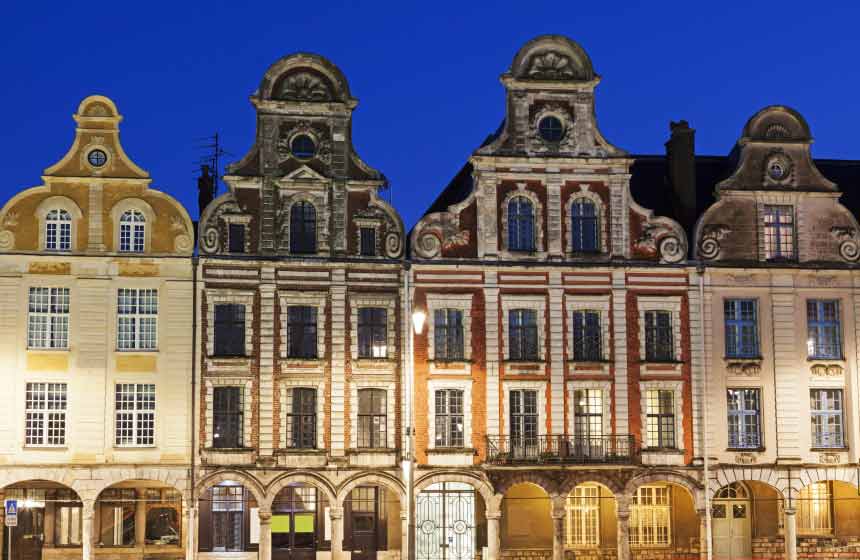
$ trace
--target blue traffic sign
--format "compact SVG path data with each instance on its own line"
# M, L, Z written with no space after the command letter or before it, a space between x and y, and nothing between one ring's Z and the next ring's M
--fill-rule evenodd
M5 502L5 516L13 515L13 516L17 515L18 507L16 499L7 499Z

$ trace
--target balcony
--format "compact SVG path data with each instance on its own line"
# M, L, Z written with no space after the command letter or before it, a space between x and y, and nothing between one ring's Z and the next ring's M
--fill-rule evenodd
M560 464L573 465L596 464L633 464L639 462L639 449L633 435L581 436L544 435L528 437L487 436L487 463L495 465Z

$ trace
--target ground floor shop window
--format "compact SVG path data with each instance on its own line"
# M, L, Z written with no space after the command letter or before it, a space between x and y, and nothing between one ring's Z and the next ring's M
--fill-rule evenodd
M804 487L799 494L797 502L797 527L800 532L811 533L830 533L833 528L832 522L831 499L831 484L827 482L817 482Z
M592 485L581 485L576 487L567 498L566 509L566 546L571 547L595 547L599 545L599 526L600 504L599 487Z
M629 528L630 544L634 546L669 546L671 542L671 521L670 488L664 485L641 486L633 497L630 512Z
M102 493L99 503L98 517L100 526L100 533L99 546L133 546L135 542L135 526L136 492L132 489L107 489Z
M232 552L243 551L244 488L240 486L217 486L212 488L212 535L213 543L212 550L218 552Z

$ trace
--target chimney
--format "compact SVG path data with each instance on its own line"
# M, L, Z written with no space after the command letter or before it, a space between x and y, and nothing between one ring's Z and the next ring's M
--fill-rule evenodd
M666 149L668 172L668 180L673 192L673 203L677 215L685 228L692 228L697 216L697 203L694 129L690 128L688 121L682 120L678 122L670 122L670 138L665 144Z
M211 203L215 196L215 177L210 174L210 165L201 165L201 174L197 181L198 191L198 200L199 214L201 217L206 207Z

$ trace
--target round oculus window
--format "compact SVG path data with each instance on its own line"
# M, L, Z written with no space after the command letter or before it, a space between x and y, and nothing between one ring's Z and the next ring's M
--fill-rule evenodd
M564 127L562 121L558 118L554 116L547 116L542 118L538 124L538 132L542 139L548 142L555 143L560 142L564 135Z
M782 181L789 177L791 167L791 161L785 156L780 153L769 158L766 165L766 171L768 176L775 181Z
M307 135L302 134L293 138L290 145L291 151L294 157L301 159L309 159L315 156L316 150L316 146L312 138Z
M88 153L87 157L88 163L94 167L101 167L105 165L107 161L107 154L103 150L99 149L94 149Z

